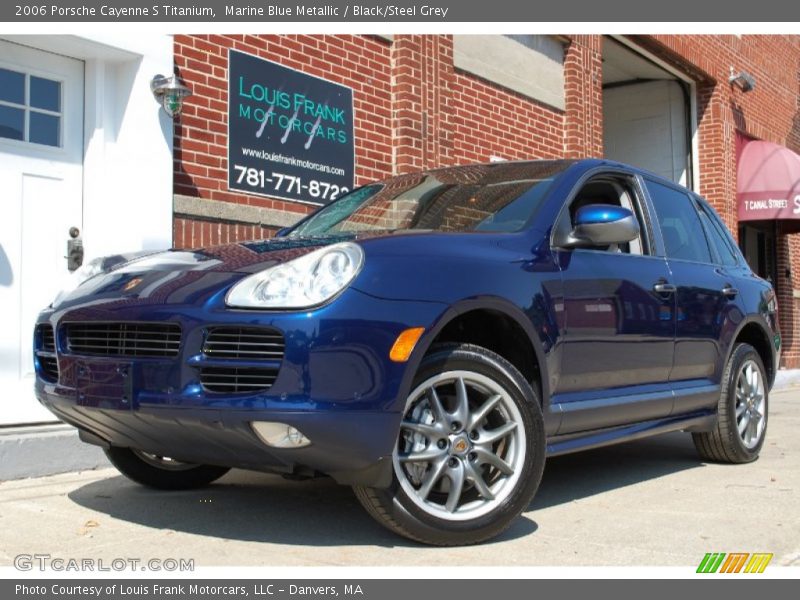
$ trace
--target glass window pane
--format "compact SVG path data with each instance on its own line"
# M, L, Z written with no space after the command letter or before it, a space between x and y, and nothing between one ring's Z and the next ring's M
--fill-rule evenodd
M723 229L724 226L710 207L700 203L701 209L709 234L709 239L715 247L723 265L732 266L738 264L738 262L735 251L732 246L727 230Z
M61 86L60 82L38 77L30 76L30 106L37 108L58 112L61 110Z
M666 252L668 258L680 259L708 263L712 262L709 246L696 207L688 195L673 188L647 180L647 186L650 193L661 229Z
M0 68L0 100L21 104L25 104L25 92L24 88L25 82L25 77L23 73Z
M0 105L0 137L9 139L20 140L24 140L24 110L7 106Z
M61 118L56 116L31 111L30 115L29 132L29 142L58 147L60 146L60 124Z

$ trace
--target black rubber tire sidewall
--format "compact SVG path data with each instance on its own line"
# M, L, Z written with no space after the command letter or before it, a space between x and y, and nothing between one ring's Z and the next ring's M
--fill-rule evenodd
M731 363L725 389L726 397L720 400L727 402L726 415L719 417L727 419L727 428L729 435L727 442L736 455L742 459L738 462L751 462L757 458L766 438L768 425L769 401L769 393L765 368L759 355L753 347L747 344L739 344L733 351L730 359ZM747 449L738 433L735 411L737 377L742 366L747 360L752 360L758 367L760 376L764 383L765 405L764 417L765 421L764 430L757 444L753 449Z
M700 455L706 460L725 463L739 464L751 462L757 459L766 438L769 419L769 395L768 382L763 362L756 350L748 344L740 343L735 346L727 363L723 375L717 410L717 420L712 431L693 433L693 440ZM742 366L747 360L752 360L757 366L764 381L765 407L764 411L765 427L758 444L752 450L746 447L739 434L736 419L736 389L737 379Z

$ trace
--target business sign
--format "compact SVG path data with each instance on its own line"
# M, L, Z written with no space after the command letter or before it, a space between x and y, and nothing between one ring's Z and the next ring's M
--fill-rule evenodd
M800 193L790 196L795 192L789 191L786 197L775 197L769 192L747 192L738 194L738 221L766 220L795 220L800 219ZM800 184L796 189L800 192ZM779 196L781 191L773 195Z
M326 204L352 189L354 180L353 95L351 88L303 73L252 55L229 50L228 152L228 187L232 190L318 205Z

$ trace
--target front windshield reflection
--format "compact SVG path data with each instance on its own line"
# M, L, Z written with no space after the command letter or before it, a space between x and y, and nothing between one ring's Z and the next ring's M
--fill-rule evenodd
M539 163L525 163L517 167L513 164L503 165L501 169L494 165L477 165L471 168L451 169L399 176L387 181L361 187L317 212L290 232L288 237L305 237L377 231L418 230L452 232L478 231L493 232L514 232L523 229L540 207L554 179L566 167L561 161L543 161Z

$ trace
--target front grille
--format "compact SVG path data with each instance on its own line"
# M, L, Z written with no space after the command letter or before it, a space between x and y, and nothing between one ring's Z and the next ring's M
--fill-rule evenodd
M218 393L233 393L252 392L269 389L277 377L278 368L223 367L205 367L200 370L200 380L205 390Z
M274 329L251 327L234 327L227 326L210 328L203 346L203 354L209 358L282 361L284 351L284 339L282 334Z
M38 344L38 349L44 352L48 352L55 353L55 339L54 330L51 325L41 324L37 328L37 332L39 337Z
M277 377L279 368L284 355L284 339L282 333L274 329L255 327L217 326L208 330L202 349L204 357L213 361L230 361L235 364L207 366L200 368L200 381L206 391L220 393L239 393L263 391L269 389ZM234 361L245 361L252 363L271 362L271 366L236 365Z
M48 324L38 324L35 330L35 353L39 367L40 374L43 379L54 382L58 380L58 363L56 354L54 328Z
M124 357L176 357L179 352L181 337L180 326L174 323L147 323L125 322L118 323L98 322L67 323L65 329L67 349L72 353L82 355Z

